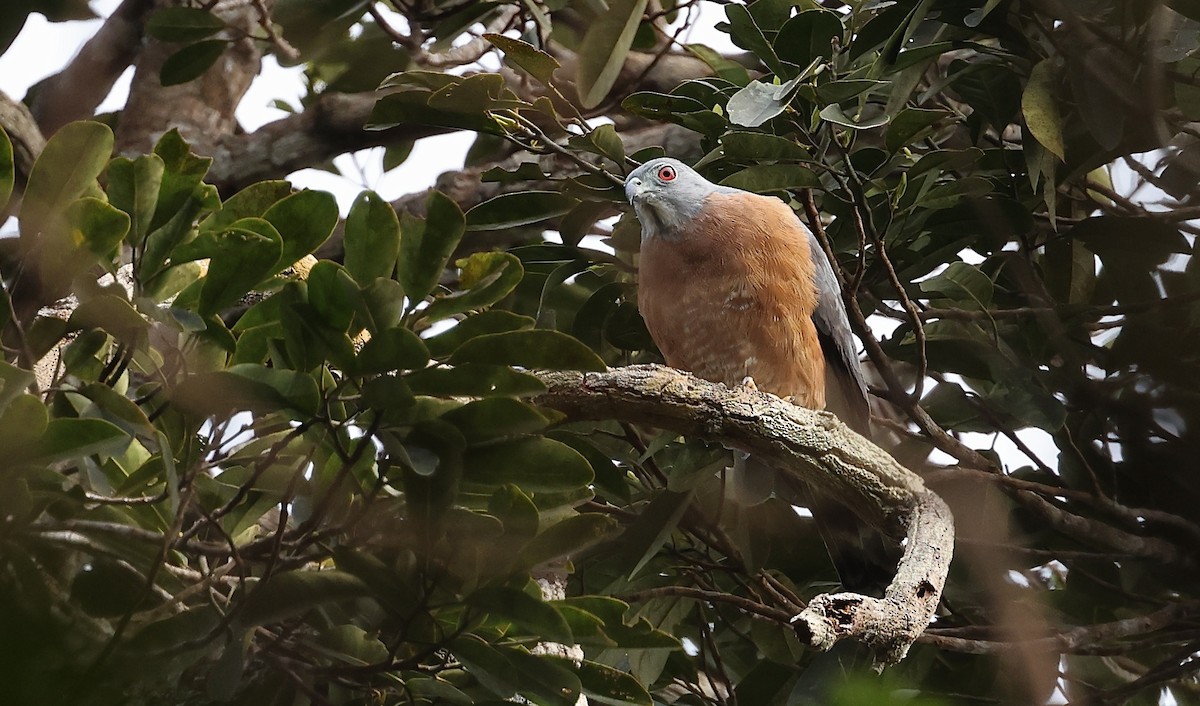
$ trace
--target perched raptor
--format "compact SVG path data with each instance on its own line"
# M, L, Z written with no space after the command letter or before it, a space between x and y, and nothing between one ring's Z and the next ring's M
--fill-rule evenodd
M733 387L751 377L758 388L815 410L829 407L847 423L865 433L868 413L866 388L835 275L817 240L783 201L711 183L680 161L659 157L639 167L628 176L624 187L642 225L638 305L650 333L669 365Z
M829 408L859 433L868 433L869 410L865 383L835 275L819 243L784 201L712 183L678 160L659 157L630 172L624 187L642 226L638 305L650 333L669 365L733 387L752 379L756 387L812 409ZM861 525L848 511L830 499L818 495L807 499L844 586L852 590L878 592L886 583L888 552L863 537ZM773 481L772 471L738 454L733 468L734 496L752 504L766 499Z

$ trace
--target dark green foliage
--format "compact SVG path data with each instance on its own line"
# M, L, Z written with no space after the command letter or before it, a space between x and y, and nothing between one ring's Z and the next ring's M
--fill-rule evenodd
M0 388L0 675L7 703L504 704L516 694L535 704L742 704L1046 703L1058 689L1074 704L1194 700L1200 405L1200 266L1193 260L1199 4L1113 0L1052 4L1019 0L775 1L706 6L746 57L726 57L697 44L666 55L712 71L648 89L630 84L664 43L651 21L686 16L686 2L521 2L514 17L524 32L485 36L525 85L488 71L430 71L417 52L443 52L511 7L501 2L396 5L429 41L400 49L363 0L278 0L271 18L305 65L313 104L323 92L382 90L370 127L479 132L469 159L488 195L460 203L435 189L410 213L364 191L340 228L333 196L267 180L226 194L203 182L211 163L170 130L150 154L112 157L113 132L97 122L72 123L56 132L23 184L9 139L0 131L0 208L16 209L21 236L4 249ZM633 132L661 122L680 128L664 141L712 181L785 198L830 248L883 404L879 441L952 504L959 544L937 622L902 663L876 678L852 644L816 655L789 622L803 600L838 587L832 565L803 503L803 490L781 482L763 505L738 508L725 493L726 448L616 421L574 422L537 405L542 369L592 370L659 359L636 308L637 222L622 210L624 172L663 149L632 149ZM204 3L151 13L146 35L179 44L161 69L164 86L199 78L235 38ZM57 20L83 12L82 2L21 2L0 21L0 46L14 33L11 18L39 10ZM568 575L564 599L550 600L536 581L548 562ZM306 258L337 232L340 262ZM408 158L413 136L389 143L388 168ZM549 641L579 646L579 660L544 653ZM131 285L96 283L128 261ZM76 298L65 318L41 309L68 294ZM33 367L55 348L57 367L37 381ZM1162 189L1149 197L1126 186L1139 179Z

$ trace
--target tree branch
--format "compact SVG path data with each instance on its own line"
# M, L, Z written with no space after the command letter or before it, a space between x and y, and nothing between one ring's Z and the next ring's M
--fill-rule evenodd
M0 127L8 136L12 145L15 171L15 183L13 196L5 211L0 211L0 224L9 213L15 213L29 175L36 160L45 146L46 140L33 117L24 104L13 99L0 90Z
M45 80L37 87L32 103L32 112L44 134L51 135L68 122L92 117L97 106L106 98L121 75L134 61L142 45L144 20L154 5L153 0L124 0L63 70Z
M1154 632L1196 616L1198 606L1193 603L1172 603L1156 611L1141 616L1100 624L1072 627L1052 636L1022 641L1002 641L967 639L929 632L918 640L924 644L931 644L943 649L975 654L994 654L1016 649L1043 648L1063 653L1094 654L1101 643Z
M225 193L232 193L261 180L282 178L294 171L323 163L341 154L390 143L412 140L453 131L452 129L420 125L406 125L383 131L369 131L364 128L378 97L374 92L352 94L326 93L304 111L267 124L249 134L226 134L216 141L211 154L214 160L208 179Z
M660 365L620 367L605 373L544 372L539 375L549 389L534 401L564 413L572 420L620 419L708 439L750 454L779 470L836 497L866 522L893 537L903 534L907 541L896 574L882 599L849 593L819 595L791 622L813 646L826 651L841 639L852 638L873 647L877 669L897 663L931 621L943 588L953 551L953 520L946 503L925 487L923 481L869 441L853 432L829 413L800 408L771 395L747 389L730 389Z
M166 86L161 85L160 74L164 62L180 49L179 45L156 40L149 40L138 55L129 97L116 130L116 152L126 154L150 153L162 134L176 127L199 154L207 154L222 136L233 134L237 125L235 110L251 83L260 72L264 43L252 38L252 30L258 27L259 15L255 7L238 3L227 7L218 5L214 11L234 31L240 31L244 36L233 41L213 65L198 78L181 84ZM167 5L166 0L156 0L156 5ZM274 0L264 0L268 7Z

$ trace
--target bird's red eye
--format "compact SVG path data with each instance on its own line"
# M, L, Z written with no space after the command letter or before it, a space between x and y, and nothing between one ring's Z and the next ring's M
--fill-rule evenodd
M658 170L657 175L660 180L666 182L674 180L677 175L673 167L669 166L663 166Z

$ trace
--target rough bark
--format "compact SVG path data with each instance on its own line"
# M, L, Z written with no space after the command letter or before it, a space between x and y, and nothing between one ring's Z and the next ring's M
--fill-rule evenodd
M938 496L926 488L920 477L900 465L891 456L845 426L831 414L797 407L772 395L747 389L730 389L666 367L650 365L619 368L606 373L545 372L540 374L548 389L536 403L561 411L573 420L620 419L705 438L751 454L783 472L835 496L868 524L890 535L905 538L905 551L883 599L848 593L819 595L792 621L800 635L816 648L829 649L839 640L851 638L873 647L877 669L897 663L931 622L942 591L953 552L954 528L950 510Z
M236 108L260 70L265 44L248 36L260 21L258 11L249 4L232 3L226 12L219 4L215 11L231 28L244 32L246 36L233 42L220 58L201 77L189 82L172 86L161 86L160 72L166 59L180 49L181 45L154 40L148 41L138 58L128 100L122 112L116 135L116 152L124 154L150 153L160 136L171 128L177 128L199 154L209 154L222 136L234 133L237 126L235 115ZM170 0L158 0L155 6L170 6L176 4Z

